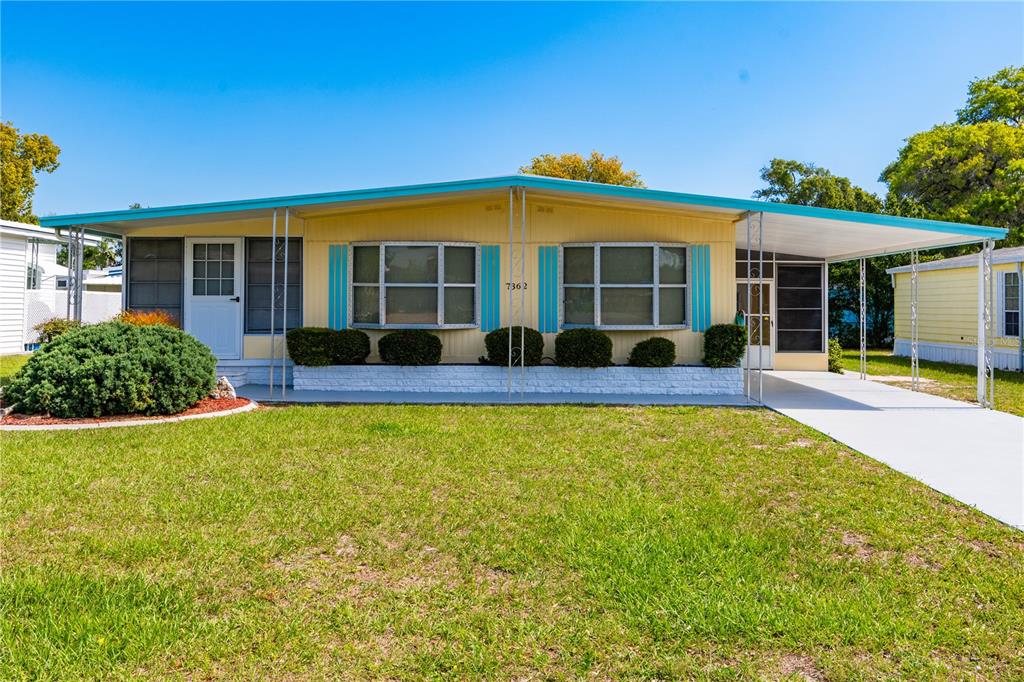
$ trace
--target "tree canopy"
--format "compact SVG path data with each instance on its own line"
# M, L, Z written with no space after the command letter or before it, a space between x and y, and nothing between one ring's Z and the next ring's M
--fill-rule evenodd
M935 219L1008 228L1011 232L998 246L1024 245L1024 81L1024 67L1008 67L989 77L976 80L969 85L967 104L958 113L957 123L939 125L909 137L893 162L882 171L881 180L890 185L886 204L902 206L902 212Z
M47 136L34 133L22 133L9 122L0 122L0 215L3 219L32 223L37 223L38 219L33 212L32 202L37 183L36 174L41 172L52 173L59 165L58 157L61 149Z
M520 173L632 187L646 187L637 171L623 169L622 160L615 156L606 156L594 150L588 159L579 154L571 153L558 155L544 154L534 157L529 165L519 168Z
M828 170L813 164L775 158L770 161L769 165L761 169L760 177L766 183L765 187L753 193L755 198L776 202L876 213L883 211L883 202L876 195L854 184L846 177L834 175Z
M779 202L819 207L877 213L886 212L887 206L878 196L856 185L848 178L834 174L827 169L808 163L775 158L760 171L765 187L754 192L755 198ZM859 311L859 267L856 261L829 265L829 323L830 335L839 337L844 346L851 347L859 343L854 322ZM868 314L868 343L872 346L881 346L889 342L893 321L893 293L886 269L902 263L906 257L890 256L868 260L866 275L866 291Z
M1018 127L1024 126L1024 67L1010 67L1002 69L990 77L976 79L968 85L968 100L966 106L957 112L957 123L966 125L988 122L999 122Z

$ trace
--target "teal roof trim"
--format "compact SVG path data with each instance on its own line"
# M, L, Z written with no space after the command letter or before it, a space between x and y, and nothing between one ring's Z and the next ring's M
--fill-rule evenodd
M480 179L266 198L54 216L40 218L40 224L45 227L57 227L164 218L196 216L241 211L389 199L519 187L609 197L740 211L760 212L938 232L982 238L1001 239L1008 230L999 228L787 204L612 185L527 175L514 175Z

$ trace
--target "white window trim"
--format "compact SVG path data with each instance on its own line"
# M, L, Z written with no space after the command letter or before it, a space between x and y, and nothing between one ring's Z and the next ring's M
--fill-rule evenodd
M691 263L691 244L671 242L572 242L559 245L558 274L558 291L559 329L589 328L610 331L656 330L689 330L692 311L691 290L690 285L692 280ZM626 288L653 289L652 320L660 320L660 300L659 291L660 287L684 289L684 299L686 306L686 319L683 324L673 325L652 324L648 325L608 325L599 323L601 310L600 289L604 286L611 288ZM653 284L614 284L602 285L600 279L600 251L601 247L641 247L653 249ZM594 248L594 282L590 284L565 284L564 279L565 248ZM594 303L595 325L565 323L565 290L567 288L589 288L594 290ZM660 248L683 248L686 252L686 284L660 284Z
M480 269L479 244L474 242L432 241L363 241L350 243L348 249L348 280L346 284L346 293L349 297L348 316L348 325L353 328L374 329L424 329L433 330L456 329L473 329L479 327L480 309ZM385 249L389 246L432 246L438 248L438 283L406 283L389 285L385 283ZM438 324L418 324L386 323L386 291L388 286L401 287L436 288L437 292ZM445 247L459 247L472 248L474 253L474 282L446 284L444 280L444 255ZM447 287L460 288L471 288L474 292L473 321L466 323L444 324L444 292ZM378 286L379 323L355 322L355 303L354 286ZM378 283L356 282L354 278L355 268L354 248L368 246L379 246Z
M999 271L997 298L998 324L998 336L1008 338L1018 338L1024 324L1024 310L1020 310L1024 305L1020 304L1024 293L1024 280L1016 270ZM1007 297L1006 296L1007 278L1012 275L1018 278L1018 311L1008 311L1006 308ZM1009 312L1017 312L1018 316L1018 334L1010 335L1006 333L1006 314Z

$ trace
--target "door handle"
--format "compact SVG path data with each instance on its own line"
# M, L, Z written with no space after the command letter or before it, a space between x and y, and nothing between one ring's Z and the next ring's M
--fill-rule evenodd
M236 296L230 299L230 300L234 302L240 302L240 296Z

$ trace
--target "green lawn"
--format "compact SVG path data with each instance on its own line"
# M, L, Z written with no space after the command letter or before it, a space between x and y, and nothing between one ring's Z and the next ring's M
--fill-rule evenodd
M10 379L28 360L31 356L28 354L20 354L16 355L0 355L0 387L4 386Z
M927 361L922 360L919 364L920 377L933 380L937 383L922 385L923 390L957 400L976 402L977 369L973 366ZM998 410L1024 417L1024 373L995 370L995 406ZM910 358L893 356L890 350L868 350L868 375L908 376L906 387L909 386ZM859 372L859 353L855 350L844 350L843 367L848 371Z
M879 679L1024 678L1024 536L773 412L752 409L670 408L351 406L266 409L221 419L123 429L71 432L3 433L2 442L3 571L0 575L0 678L190 677L241 678L516 678Z

